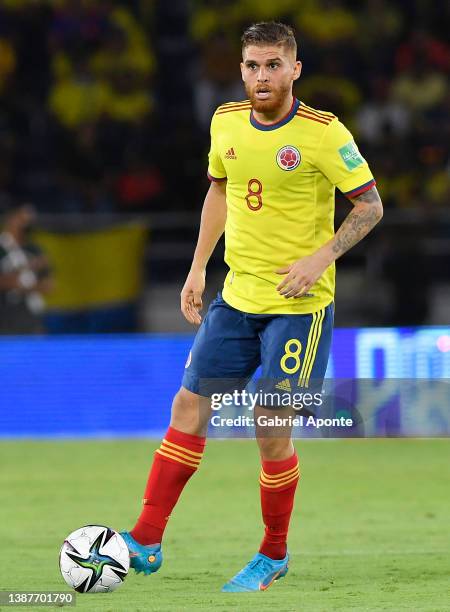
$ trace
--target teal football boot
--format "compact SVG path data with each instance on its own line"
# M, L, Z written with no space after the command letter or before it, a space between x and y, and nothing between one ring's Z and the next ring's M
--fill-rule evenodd
M262 591L266 590L277 580L285 576L288 571L288 566L289 556L287 553L285 558L281 560L274 560L266 556L261 553L257 553L253 559L237 574L228 582L222 587L222 592L245 592Z
M120 534L124 540L128 548L130 556L130 565L135 571L138 574L142 572L146 575L156 572L162 564L163 558L160 544L147 545L145 546L135 541L129 532L120 532Z

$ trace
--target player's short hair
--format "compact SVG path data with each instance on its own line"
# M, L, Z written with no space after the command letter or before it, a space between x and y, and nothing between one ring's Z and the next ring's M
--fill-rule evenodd
M297 44L294 33L293 28L280 22L270 21L272 22L260 22L253 24L246 29L241 37L242 47L242 52L247 47L251 45L256 45L260 46L267 45L278 45L283 46L287 49L293 51L296 57L297 49Z

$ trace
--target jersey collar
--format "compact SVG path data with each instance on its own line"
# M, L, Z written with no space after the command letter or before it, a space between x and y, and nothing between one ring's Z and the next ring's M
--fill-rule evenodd
M277 129L288 123L295 115L298 109L300 104L299 100L294 97L293 102L291 108L287 114L277 122L269 124L264 124L259 122L254 116L252 110L250 114L250 124L257 129L264 131L268 131Z

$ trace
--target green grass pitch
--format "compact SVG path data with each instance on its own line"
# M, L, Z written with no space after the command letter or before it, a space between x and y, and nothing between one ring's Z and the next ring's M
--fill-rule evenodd
M289 574L265 592L250 594L220 594L220 587L255 554L261 538L258 479L259 463L254 441L210 441L201 468L186 488L167 528L164 548L165 560L160 572L147 578L131 573L119 590L111 594L77 595L77 609L92 611L215 611L364 611L450 611L450 511L450 440L329 440L296 442L302 473L290 534L291 565ZM0 590L67 590L58 569L58 552L65 535L86 523L101 523L120 529L131 527L139 510L144 484L156 441L0 442L1 527L0 554L2 563Z

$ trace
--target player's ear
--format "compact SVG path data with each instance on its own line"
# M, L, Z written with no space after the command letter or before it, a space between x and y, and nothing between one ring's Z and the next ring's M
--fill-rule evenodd
M245 81L244 76L244 63L242 62L241 61L240 65L242 81L246 82Z
M300 77L302 69L302 62L298 60L295 63L294 71L293 80L297 80Z

